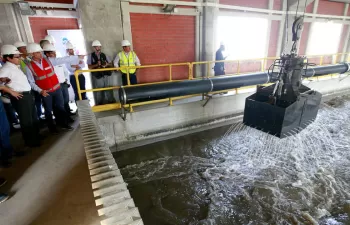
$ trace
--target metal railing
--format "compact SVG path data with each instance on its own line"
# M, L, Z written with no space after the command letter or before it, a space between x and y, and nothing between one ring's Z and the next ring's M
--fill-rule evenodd
M74 73L77 85L79 99L82 100L82 93L101 91L119 90L120 86L114 86L110 87L81 90L78 78L78 75L85 72L92 72L115 71L126 70L127 84L123 87L131 86L135 87L136 86L174 82L186 80L199 79L214 77L213 70L213 64L220 62L225 62L225 69L229 63L236 64L236 71L231 70L231 72L226 73L225 76L242 74L241 69L245 62L256 62L260 63L260 69L255 72L264 71L268 68L267 62L280 58L278 57L267 57L263 58L247 59L233 60L211 61L189 62L182 63L162 64L150 65L136 66L112 68L98 69L78 70ZM138 70L142 69L157 68L163 68L168 66L169 75L168 79L163 81L146 83L131 85L130 82L130 70L134 69ZM315 59L319 61L315 65L323 65L326 58L331 58L331 64L335 64L342 61L350 61L350 53L335 53L337 54L321 55L315 55L305 56L310 60L314 61ZM168 102L170 106L173 105L173 101L188 98L199 96L203 94L196 94L194 95L183 96L164 99L154 100L143 102L124 105L125 108L129 108L129 112L134 112L133 107L138 106L159 103ZM186 79L173 79L173 67L185 66L188 67L188 75ZM92 106L93 111L96 112L111 110L121 108L121 104L118 102L114 103L101 105ZM193 72L196 68L196 66L200 66L199 72L205 75L194 77ZM234 90L237 94L240 90L244 90L248 88L254 88L256 86L245 87L226 90L229 91ZM327 77L333 77L333 74L331 74L315 78L318 80ZM211 94L219 93L224 91L222 91L208 93Z

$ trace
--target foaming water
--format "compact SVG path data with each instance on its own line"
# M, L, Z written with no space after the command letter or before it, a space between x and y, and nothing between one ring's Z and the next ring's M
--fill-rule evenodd
M284 139L278 138L246 126L241 123L198 133L117 153L116 160L122 168L122 174L128 183L132 195L140 211L146 225L216 224L220 225L239 224L325 224L333 225L350 224L349 214L350 208L350 103L345 103L337 108L324 105L320 111L316 120L300 133Z

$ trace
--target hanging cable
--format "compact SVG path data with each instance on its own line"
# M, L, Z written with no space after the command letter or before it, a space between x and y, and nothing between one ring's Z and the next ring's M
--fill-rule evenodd
M288 29L289 31L288 22L288 18L289 16L288 11L289 7L289 3L288 1L290 0L287 0L287 5L285 13L286 18L285 21L285 32L286 30L285 37L285 42L282 52L282 54L284 54L287 46L289 42L288 35Z
M297 16L299 5L300 0L298 0L297 5L296 11L295 14L295 19ZM308 1L306 0L305 0L306 2Z
M304 12L303 13L303 19L305 16L306 9L307 5L307 0L305 0Z

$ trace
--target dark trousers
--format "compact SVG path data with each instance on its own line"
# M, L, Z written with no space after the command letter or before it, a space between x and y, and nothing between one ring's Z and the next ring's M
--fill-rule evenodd
M70 78L70 82L74 91L75 97L76 102L79 98L77 86L76 80L74 75L71 75ZM78 75L78 78L81 91L82 90L86 90L85 83L86 85L85 76L83 74L79 74L81 75ZM86 94L87 93L81 93L82 96L82 100L86 100L87 99Z
M107 104L114 103L116 102L116 98L115 100L114 95L113 90L108 90L106 91L96 91L93 93L95 102L95 105L102 105ZM110 75L105 75L102 77L97 78L96 76L92 75L92 87L95 89L99 88L103 88L112 87L113 85L113 77Z
M131 74L130 72L129 76L130 80L130 84L132 85L137 84L137 80L136 73ZM128 84L127 81L127 74L123 73L122 74L122 80L123 86L124 86Z
M13 123L18 123L18 120L14 109L12 104L10 103L4 103L4 107L7 115L8 121L10 124L10 126L11 128Z
M71 113L70 112L69 101L69 90L68 92L69 85L66 83L62 83L60 84L63 97L64 107L67 114Z
M16 110L17 111L20 122L22 135L26 145L30 147L32 147L36 146L40 144L39 133L39 122L37 116L37 110L36 110L34 98L31 92L24 92L22 98L18 99L11 97L11 102Z
M0 101L0 148L1 160L4 161L8 160L12 155L13 149L10 143L10 128L6 114L2 101Z
M53 118L52 113L55 108L55 114L57 123L64 126L68 125L67 119L66 112L64 108L64 102L62 92L60 88L52 92L49 92L49 96L45 97L42 96L42 99L45 111L45 115L47 123L48 123L49 129L54 129L55 127L53 120Z
M34 94L35 99L35 103L37 114L38 119L40 119L40 118L42 114L42 98L40 94L41 93L39 93L35 91Z

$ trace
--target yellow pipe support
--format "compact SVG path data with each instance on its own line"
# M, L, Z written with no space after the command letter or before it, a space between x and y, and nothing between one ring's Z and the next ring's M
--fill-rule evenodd
M171 98L169 98L169 105L172 106L173 106L173 99Z
M92 107L92 111L94 112L98 112L112 110L120 109L121 108L121 104L119 103L114 103L110 104L100 105L94 106Z
M79 74L80 71L78 70L74 72L74 74L76 82L78 94L79 100L82 100L81 90L79 80L78 78Z
M172 65L169 65L169 81L172 81Z
M130 80L129 67L127 69L127 85L130 86L131 84L130 85Z
M91 92L100 91L104 91L118 89L121 87L119 86L112 86L114 87L102 88L93 89L83 90L79 91L82 93Z
M210 76L210 63L208 63L207 66L207 78L211 77Z

